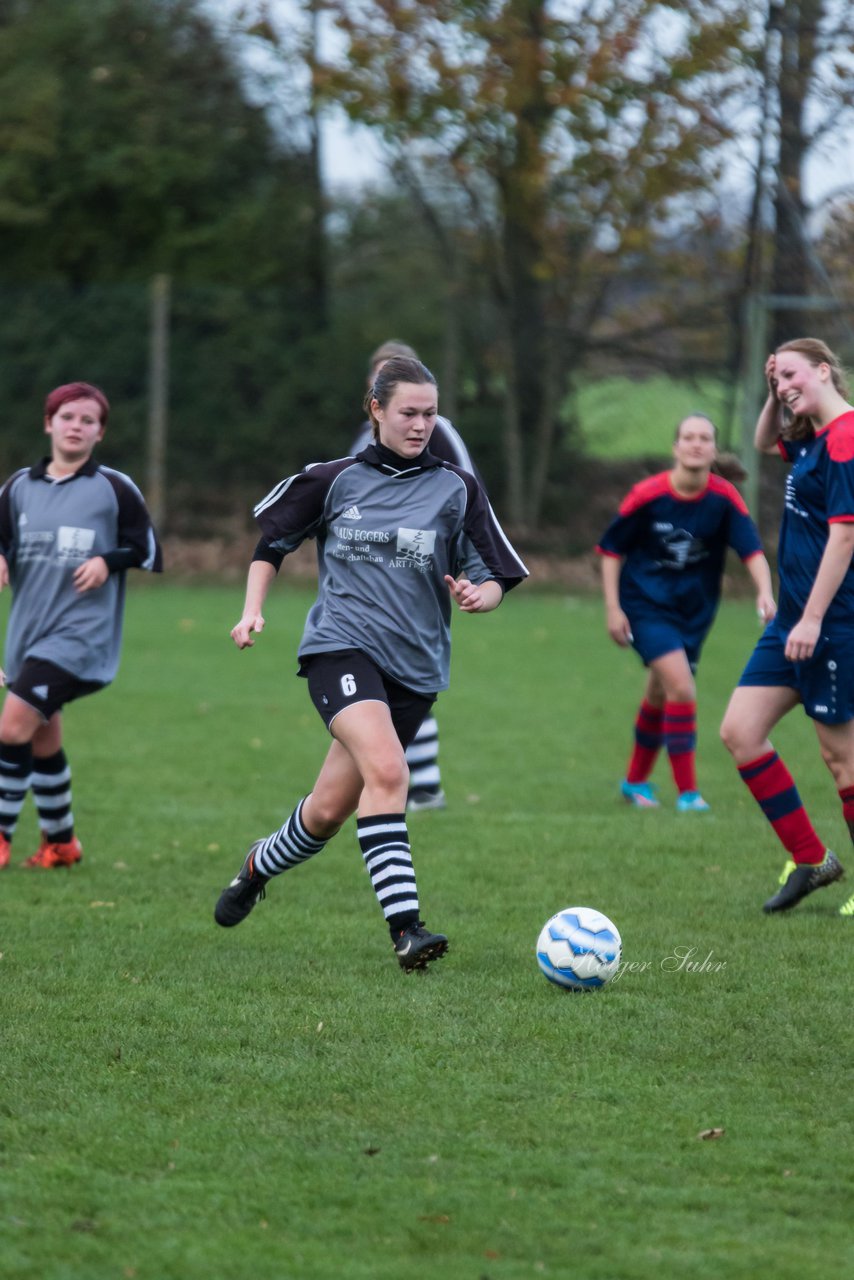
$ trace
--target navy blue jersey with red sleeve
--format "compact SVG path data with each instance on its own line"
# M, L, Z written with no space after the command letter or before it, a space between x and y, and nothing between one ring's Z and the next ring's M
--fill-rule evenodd
M854 411L847 411L807 441L780 441L778 446L784 458L793 464L786 481L784 510L778 547L778 567L780 580L779 623L787 631L799 621L815 580L827 542L830 525L836 522L854 522ZM826 623L842 623L854 628L854 567L850 566L825 615Z
M718 605L727 546L733 548L743 561L762 552L759 534L738 491L730 482L711 474L706 487L695 497L687 498L674 492L669 471L642 480L630 490L595 550L601 554L624 558L620 579L620 604L629 617L634 609L664 609L685 619L694 631L702 634L711 625Z

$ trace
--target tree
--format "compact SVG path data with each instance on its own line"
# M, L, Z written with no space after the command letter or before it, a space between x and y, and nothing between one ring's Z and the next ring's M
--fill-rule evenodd
M576 5L529 0L329 0L327 5L346 43L346 54L318 67L319 89L358 120L379 129L391 152L396 176L409 190L444 247L451 296L459 279L486 281L494 326L489 360L491 381L501 383L508 510L514 525L534 527L540 516L556 433L557 409L584 361L619 265L651 245L666 223L701 221L720 164L719 146L731 133L724 121L727 102L744 80L738 54L749 36L746 6L733 0L709 6L700 0L685 0L679 15L655 0L612 0Z
M854 113L854 9L844 0L769 0L769 29L775 44L777 115L777 155L773 197L773 249L770 271L770 293L779 296L804 296L814 292L826 293L828 284L813 248L809 226L810 212L803 190L804 168L811 153L825 145L830 137L843 129ZM803 310L781 307L774 311L771 340L773 346L803 331L806 320Z
M269 480L270 457L283 468L304 463L317 416L344 394L318 375L318 356L324 353L323 298L312 256L303 252L316 227L316 168L304 139L278 131L248 90L247 77L199 0L15 0L0 7L0 286L0 393L7 408L3 444L11 463L30 456L39 388L82 375L105 385L118 408L104 447L135 468L144 433L147 356L148 281L158 272L173 279L170 468L199 480Z

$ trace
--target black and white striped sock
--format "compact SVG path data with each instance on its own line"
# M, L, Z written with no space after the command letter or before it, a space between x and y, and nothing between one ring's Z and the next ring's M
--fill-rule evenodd
M283 826L263 841L255 851L254 863L257 872L267 877L273 877L306 861L321 851L328 841L314 837L308 832L302 822L303 798Z
M0 832L11 841L31 780L32 753L30 743L25 744L0 744Z
M73 838L73 822L71 788L71 772L64 749L60 748L55 754L49 757L34 757L31 780L33 796L38 812L40 829L50 843L65 843Z
M410 770L409 791L426 791L437 795L441 785L441 776L438 761L439 745L437 721L434 716L430 715L425 718L412 742L406 750L406 760Z
M362 853L373 887L393 936L420 918L419 905L415 873L412 862L405 813L374 815L358 818L357 823L358 838Z

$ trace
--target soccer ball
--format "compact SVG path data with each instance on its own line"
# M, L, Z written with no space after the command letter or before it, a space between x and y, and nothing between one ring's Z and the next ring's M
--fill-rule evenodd
M618 970L621 957L621 936L610 919L595 909L584 907L569 907L552 916L542 928L537 943L537 958L540 969L548 980L567 989L580 991L597 989L609 982Z

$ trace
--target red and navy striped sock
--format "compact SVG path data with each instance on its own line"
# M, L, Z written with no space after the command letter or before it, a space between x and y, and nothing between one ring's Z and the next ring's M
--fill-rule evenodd
M664 706L663 725L663 736L677 790L681 793L696 791L696 701L682 702L667 701Z
M791 774L776 752L772 751L739 767L739 773L763 811L781 842L796 863L814 865L823 861L825 850L804 808Z
M854 841L854 786L845 788L839 790L839 795L842 802L843 810L843 815L851 835L852 841Z
M663 741L662 731L663 707L653 705L644 698L641 703L636 718L634 728L634 745L627 772L626 779L629 783L641 783L649 778Z

